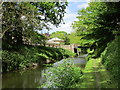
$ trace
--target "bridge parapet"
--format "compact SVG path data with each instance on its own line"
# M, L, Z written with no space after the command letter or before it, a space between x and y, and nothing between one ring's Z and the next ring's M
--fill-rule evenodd
M61 48L67 49L68 50L74 52L74 48L80 45L76 44L71 44L69 45L61 45Z

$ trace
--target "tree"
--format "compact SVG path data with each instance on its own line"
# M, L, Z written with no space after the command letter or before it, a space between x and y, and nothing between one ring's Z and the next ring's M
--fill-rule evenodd
M77 37L77 33L73 32L69 34L68 37L70 39L70 43L73 44L80 44L80 38L82 37L78 36Z
M116 33L120 32L118 30L120 18L119 16L120 14L119 6L120 2L115 3L113 2L109 3L111 2L90 2L88 7L85 9L80 10L78 14L80 15L77 17L79 21L75 21L73 24L73 27L78 31L80 36L82 36L83 43L84 41L85 40L90 41L89 43L88 41L88 46L90 42L91 44L95 50L95 52L93 52L97 55L95 56L100 56L100 54L106 47L108 42L112 41L114 39L115 35L113 32L118 32ZM87 29L81 29L81 27L85 27Z
M46 2L4 2L2 5L3 9L2 24L2 32L3 42L4 46L8 47L8 48L14 45L19 45L23 43L23 37L26 38L31 38L31 34L33 36L37 36L32 33L36 30L42 30L44 28L50 29L49 25L50 23L56 26L57 26L63 21L62 17L63 18L67 4L67 2L50 2L52 3Z

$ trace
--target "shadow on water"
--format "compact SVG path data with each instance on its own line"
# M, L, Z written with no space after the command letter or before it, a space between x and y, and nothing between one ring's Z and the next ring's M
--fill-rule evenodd
M50 67L38 67L34 69L30 69L23 71L9 72L2 75L2 88L34 88L38 87L45 82L45 77L43 73L47 72L45 71ZM69 58L74 61L75 65L80 67L84 69L85 65L87 61L85 59L86 55L83 55L79 56L75 58ZM64 60L64 59L58 62L57 62L52 65L59 65L59 63L62 63Z
M2 88L35 88L42 84L44 81L44 77L43 73L45 73L46 69L46 67L38 67L35 69L30 69L23 71L12 72L6 73L2 75Z

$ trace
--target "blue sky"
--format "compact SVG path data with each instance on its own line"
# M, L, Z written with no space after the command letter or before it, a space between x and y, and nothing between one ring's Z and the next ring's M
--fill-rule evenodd
M60 31L64 31L68 33L71 33L73 31L71 26L72 22L77 20L76 16L78 16L77 12L78 14L78 10L83 9L81 8L86 8L88 5L89 0L84 1L86 0L83 1L83 0L74 1L76 0L70 0L70 2L68 2L68 4L65 15L63 19L64 19L65 24L60 24L60 25L57 29L55 26L51 26L52 29L48 32L51 34L53 32ZM47 32L46 30L45 32Z

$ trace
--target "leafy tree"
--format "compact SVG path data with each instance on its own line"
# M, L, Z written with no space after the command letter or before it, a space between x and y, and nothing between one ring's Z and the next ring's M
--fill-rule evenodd
M2 24L2 28L3 46L5 46L9 48L14 45L19 45L23 43L23 37L31 39L30 36L36 36L33 32L36 30L43 30L41 29L45 28L49 29L49 25L50 23L56 26L57 26L63 21L62 17L63 18L65 11L65 10L67 3L61 2L28 2L4 2L2 5L3 9Z
M94 52L96 56L99 56L102 51L104 50L107 45L107 43L113 40L115 35L114 32L119 32L119 28L118 30L119 24L118 24L120 20L120 19L118 15L120 15L120 10L118 9L119 7L119 1L118 3L110 2L112 3L108 2L107 3L105 2L90 2L88 7L85 9L83 9L78 12L79 16L77 17L79 21L75 21L73 24L73 26L77 31L82 38L80 38L84 41L82 42L87 42L83 44L87 44L95 49L95 52Z
M79 44L80 42L80 38L82 37L76 36L78 35L74 32L73 32L69 34L68 37L70 39L70 43L73 44Z

